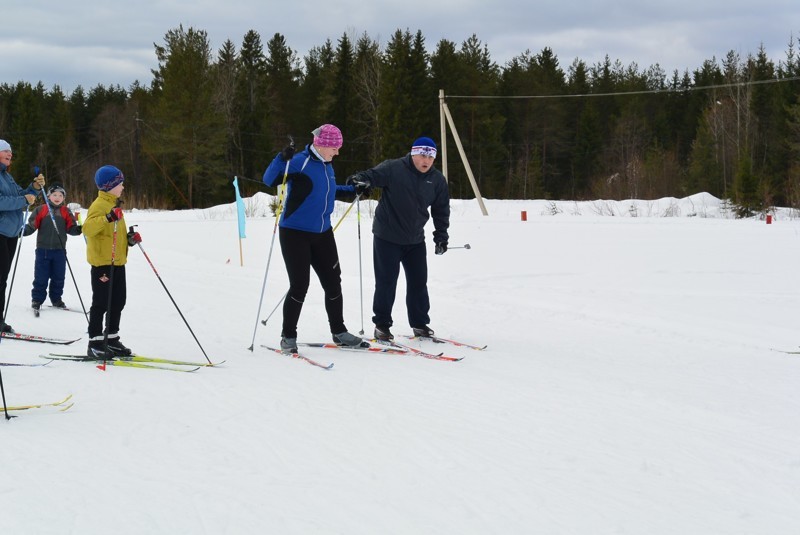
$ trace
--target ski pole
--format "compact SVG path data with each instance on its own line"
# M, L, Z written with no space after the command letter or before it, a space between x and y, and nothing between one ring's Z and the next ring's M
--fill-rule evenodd
M248 349L252 352L254 349L254 345L258 323L258 319L260 315L270 266L278 224L279 215L282 210L281 210L283 199L281 196L279 203L272 235L270 247L262 285L256 317L256 322L253 333L251 344ZM288 172L288 168L289 162L287 162L287 174Z
M67 253L65 241L62 238L54 216L52 206L48 198L45 194L44 187L41 190L44 201L47 206L48 212L58 238L65 255L65 260L67 265L83 311L88 324L89 318L72 269ZM38 175L39 168L37 166L34 173ZM65 221L65 231L66 229L66 219Z
M101 369L105 371L105 364L106 360L110 360L108 357L109 353L108 344L109 330L113 293L114 273L118 232L118 219L114 219L111 257L111 261L109 273L109 280L107 306L106 311L104 335L103 342L103 363ZM115 207L119 207L122 202L118 198Z
M291 161L291 157L286 163L282 183L279 189L279 199L278 206L276 210L275 219L269 252L257 311L255 324L252 338L251 345L248 349L252 352L254 348L255 339L259 321L266 285L268 275L279 221L285 200L284 195L284 190L288 176L289 168ZM289 136L291 146L294 147L294 142L293 137Z
M337 223L333 228L334 233L350 212L352 208L358 201L360 197L360 193L359 195L356 195L356 199L352 202L348 208Z
M471 249L471 248L470 244L466 244L462 246L460 246L448 247L448 250L457 249L467 249L467 250Z
M3 321L5 321L9 307L11 294L13 287L17 265L21 251L22 240L24 236L24 230L29 216L30 208L30 204L26 206L25 213L18 237L19 241L12 276L8 290L8 297L6 301L6 307L3 313ZM39 168L35 166L34 170L35 172L34 177L38 176L39 172Z
M287 292L281 298L267 317L263 320L260 322L264 325L266 325L268 321L278 308L279 306L284 300L288 295L288 289Z
M360 298L361 326L360 335L364 336L364 312L363 283L362 260L361 237L361 227L360 204L360 195L357 195L356 199L357 211L358 242L359 274Z
M206 353L188 322L160 276L151 260L141 244L141 242L137 242L138 247L142 252L147 261L178 312L180 316L183 320L198 346L209 363L213 365L213 363ZM129 227L129 232L134 232L134 228L138 225L133 225Z
M2 373L0 370L0 393L2 393L3 410L4 410L6 420L10 420L11 418L16 417L8 414L4 388L2 377Z

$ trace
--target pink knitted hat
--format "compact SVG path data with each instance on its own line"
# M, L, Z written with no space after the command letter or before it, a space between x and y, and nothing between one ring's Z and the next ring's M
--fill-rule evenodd
M339 149L343 143L343 137L339 128L331 124L324 124L316 129L311 133L314 135L313 144L318 147Z

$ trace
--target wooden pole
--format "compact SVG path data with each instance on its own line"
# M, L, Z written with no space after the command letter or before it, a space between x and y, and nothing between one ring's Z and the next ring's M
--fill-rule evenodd
M441 105L455 141L458 150L475 194L479 205L484 216L488 216L488 212L483 202L482 197L468 161L455 125L446 103L442 101Z
M445 97L444 90L440 88L439 95L440 121L440 127L441 163L441 169L443 174L448 182L447 150L446 133L446 122L444 109L445 105Z

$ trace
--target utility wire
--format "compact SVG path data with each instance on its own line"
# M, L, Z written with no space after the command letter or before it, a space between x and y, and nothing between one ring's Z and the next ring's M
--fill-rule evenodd
M525 95L509 95L505 96L501 95L496 96L486 95L445 95L445 98L452 99L545 99L620 96L648 94L658 94L681 93L687 91L701 91L713 89L719 89L768 84L788 82L796 81L800 80L800 76L787 78L762 80L705 86L701 86L644 90L623 92L576 94Z

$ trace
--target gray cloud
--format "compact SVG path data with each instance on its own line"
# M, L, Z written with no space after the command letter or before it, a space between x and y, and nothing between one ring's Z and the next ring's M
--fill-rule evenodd
M43 0L14 0L4 3L4 24L0 37L4 60L1 81L7 83L42 81L48 89L57 83L67 94L80 84L88 89L99 84L128 86L136 80L149 85L156 62L153 43L162 44L166 32L181 25L207 31L215 51L229 38L238 48L246 31L257 30L265 44L275 33L281 33L300 57L329 39L335 44L344 32L355 38L364 33L384 44L397 29L423 32L429 53L442 38L460 44L474 33L487 46L494 60L502 64L527 50L536 53L546 46L553 50L565 70L576 57L591 65L601 61L606 55L627 65L635 61L641 70L657 63L667 72L697 69L705 59L722 58L731 49L744 56L757 51L762 42L771 60L784 61L790 37L800 37L800 11L794 0L767 0L757 5L744 1L712 2L653 2L650 6L634 1L597 2L584 6L562 1L526 2L507 0L488 2L446 0L420 6L386 0L323 2L315 0L280 6L249 0L206 1L154 0L56 3Z

